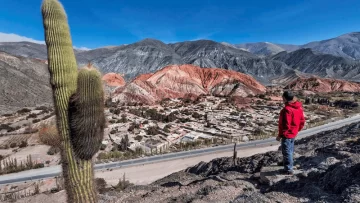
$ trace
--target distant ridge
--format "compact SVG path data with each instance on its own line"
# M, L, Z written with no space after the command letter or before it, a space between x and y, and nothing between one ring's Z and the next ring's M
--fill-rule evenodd
M139 75L159 70L166 66L173 65L191 64L201 67L211 67L232 70L250 75L263 84L270 84L270 81L293 70L316 75L323 77L331 77L352 80L360 80L359 71L360 49L359 36L359 32L353 32L331 39L317 42L313 42L302 46L264 42L233 45L225 42L221 43L209 40L188 41L170 44L166 44L156 39L146 39L132 44L117 46L112 46L104 47L87 51L81 50L75 50L76 55L79 66L82 66L90 62L97 66L103 74L110 73L123 73L125 81L130 81ZM46 60L46 47L41 44L37 44L29 42L7 42L5 43L0 43L0 50L13 55ZM303 49L309 47L312 49ZM331 55L323 54L327 53Z
M266 88L250 76L237 72L215 68L202 68L191 65L171 65L173 66L168 66L154 73L141 75L123 87L121 87L116 90L114 99L123 102L131 102L154 103L166 98L181 98L196 97L202 95L227 96L240 96L245 97L249 95L254 95L266 92Z

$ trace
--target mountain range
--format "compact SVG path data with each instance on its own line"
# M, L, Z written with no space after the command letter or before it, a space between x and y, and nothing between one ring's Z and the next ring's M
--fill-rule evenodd
M268 56L279 53L284 51L291 52L296 50L300 48L300 46L296 45L275 44L273 44L275 43L263 42L259 42L257 43L253 43L237 44L233 46L255 54L259 56Z
M346 58L332 55L328 54L324 54L313 51L312 49L307 48L305 49L300 49L290 53L286 52L281 52L268 58L272 60L284 62L289 68L305 73L317 75L322 77L326 77L342 79L356 80L360 80L360 62L356 61Z
M265 42L252 43L238 44L234 45L234 46L258 55L261 56L268 56L276 54L284 51L291 52L296 50L305 48L309 48L320 53L343 57L355 60L360 60L360 32L353 32L351 33L345 34L334 38L325 40L312 42L302 45L294 45L280 44Z
M354 59L359 60L360 58L360 32L352 32L354 33L350 33L342 35L338 37L326 40L308 43L300 47L303 48L311 48L311 49L322 53Z
M170 44L166 44L158 40L152 39L146 39L132 44L126 45L106 47L87 51L81 50L75 50L76 56L80 67L90 62L99 68L103 74L114 72L123 74L125 79L128 81L138 76L138 75L157 71L166 66L171 65L191 64L202 67L213 68L220 68L237 71L243 73L249 74L262 83L267 84L275 78L295 69L304 72L318 75L324 77L331 77L358 80L360 63L353 59L360 59L360 45L359 40L360 36L360 32L353 32L339 37L318 42L313 42L302 46L278 44L266 43L257 43L239 44L235 45L207 40L189 41ZM0 50L13 55L46 60L46 46L44 45L27 42L4 42L0 44Z
M182 65L186 64L204 68L219 68L249 75L263 85L274 84L287 85L299 78L311 78L315 76L326 78L342 79L360 81L360 60L355 60L360 58L360 48L360 32L354 32L332 39L307 44L302 46L265 43L235 45L207 40L189 41L169 44L153 39L147 39L127 45L105 47L87 51L74 49L79 67L91 63L100 69L103 74L112 73L117 73L122 75L107 75L103 80L110 81L116 81L109 88L117 83L127 87L135 79L145 84L150 84L148 80L156 73L165 67L173 65ZM47 54L45 45L28 42L2 42L0 46L0 87L1 96L0 105L17 107L24 106L31 106L41 104L51 104L51 98L43 95L50 95L49 77L46 67ZM184 74L190 71L169 71L175 74ZM201 92L208 93L213 90L203 88ZM154 101L162 97L155 94ZM143 85L137 85L140 89L146 87ZM188 77L187 82L194 80ZM165 78L171 79L167 73ZM299 87L297 84L292 87ZM17 95L21 95L21 100Z
M13 56L3 52L0 52L0 112L3 113L11 112L20 108L27 107L33 107L41 105L52 105L52 93L50 85L50 78L46 61L18 56Z

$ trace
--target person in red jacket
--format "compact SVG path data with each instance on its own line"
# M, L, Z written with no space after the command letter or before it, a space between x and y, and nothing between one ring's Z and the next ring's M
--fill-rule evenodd
M286 90L282 95L285 106L280 112L279 119L279 123L278 127L279 131L278 135L276 139L277 141L281 141L281 145L283 157L284 173L289 175L293 175L293 164L294 142L298 132L302 130L305 124L304 111L303 113L302 103L296 100L292 92Z

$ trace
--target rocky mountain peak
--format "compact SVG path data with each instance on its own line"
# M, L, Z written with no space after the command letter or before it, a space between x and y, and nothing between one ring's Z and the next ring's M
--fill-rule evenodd
M134 80L126 85L125 87L117 89L115 99L120 101L153 103L161 100L165 98L184 98L190 94L196 96L204 94L206 95L223 96L241 96L254 95L265 92L266 88L249 75L244 74L233 71L216 68L201 68L197 66L189 65L170 65L152 74L147 74L139 76Z

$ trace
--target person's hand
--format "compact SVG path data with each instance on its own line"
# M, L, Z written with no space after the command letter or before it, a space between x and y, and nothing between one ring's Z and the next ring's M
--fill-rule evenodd
M277 141L281 141L281 137L279 136L277 136L276 139Z

